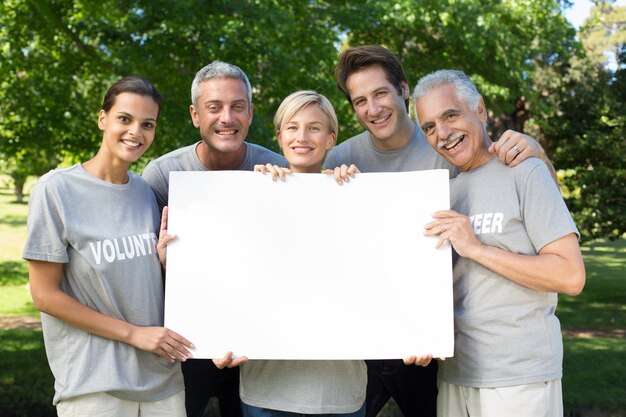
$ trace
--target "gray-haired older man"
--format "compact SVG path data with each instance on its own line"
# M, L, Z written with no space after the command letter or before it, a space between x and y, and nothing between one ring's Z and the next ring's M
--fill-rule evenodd
M143 173L144 179L150 184L156 195L160 208L167 204L168 196L169 172L174 171L241 170L253 171L254 165L269 163L287 167L286 162L282 156L258 145L245 142L253 116L252 89L246 74L239 67L220 61L215 61L198 71L192 83L190 113L194 126L199 129L201 140L191 145L170 152L149 163Z
M215 61L198 71L192 83L190 113L194 126L199 129L201 140L195 143L170 152L149 163L143 173L143 177L152 188L161 209L168 204L169 175L171 171L246 170L253 171L256 164L273 164L281 166L287 166L286 160L281 156L261 146L245 142L253 114L252 89L246 74L239 67L220 61ZM239 369L235 367L240 365L246 358L234 359L229 354L220 360L193 359L182 364L185 383L187 416L192 417L199 417L203 415L210 398L217 396L222 417L241 417L242 413L239 395Z
M376 45L364 45L346 49L339 57L335 75L338 85L355 111L355 116L365 131L334 147L329 153L324 164L328 168L356 165L361 172L395 172L449 168L451 177L457 174L457 169L434 151L429 145L418 126L409 118L409 87L407 77L397 56L382 46ZM437 392L436 383L437 363L433 362L426 368L404 366L402 360L369 360L366 406L366 417L375 417L391 397L395 400L405 417L434 417L436 413L436 402ZM545 156L543 149L532 137L508 130L497 143L492 144L491 151L509 169L530 156ZM384 331L373 329L372 340L384 340Z
M563 351L559 321L555 315L558 292L576 296L585 284L585 272L577 237L578 231L545 164L536 158L527 158L512 169L500 163L489 149L492 143L485 128L487 113L483 100L470 79L460 71L442 69L420 79L414 91L417 122L431 146L460 172L451 182L451 210L434 213L435 220L426 226L426 235L439 236L438 246L448 239L459 256L454 258L455 356L439 364L437 413L439 417L563 416L561 385Z

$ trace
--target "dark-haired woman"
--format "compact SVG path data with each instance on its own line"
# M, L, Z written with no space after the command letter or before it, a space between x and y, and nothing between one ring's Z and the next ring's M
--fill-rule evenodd
M159 237L159 211L151 189L140 177L129 171L129 166L140 158L153 141L162 97L148 81L140 77L125 77L113 85L106 94L98 118L98 126L103 135L99 152L89 161L66 168L54 170L41 177L33 190L29 204L28 227L29 232L23 255L29 262L30 287L34 303L41 312L46 351L55 382L54 402L59 416L184 416L184 386L179 362L190 357L188 340L163 326L163 309L164 291L161 267L165 260L165 246L170 239L166 230L167 213L165 209Z

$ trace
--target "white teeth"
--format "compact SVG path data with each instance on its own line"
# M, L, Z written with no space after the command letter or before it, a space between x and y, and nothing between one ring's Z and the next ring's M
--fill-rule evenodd
M232 135L236 133L236 130L230 130L228 131L217 131L218 134L225 135Z
M378 124L383 122L387 120L391 115L387 115L387 116L372 121L373 124Z
M439 140L437 144L438 148L444 148L447 150L449 150L455 147L464 137L464 133L457 133L445 140Z
M304 153L312 150L312 148L308 147L293 147L295 148L291 148L297 153Z
M140 147L141 145L141 143L124 139L120 140L126 145L132 147Z

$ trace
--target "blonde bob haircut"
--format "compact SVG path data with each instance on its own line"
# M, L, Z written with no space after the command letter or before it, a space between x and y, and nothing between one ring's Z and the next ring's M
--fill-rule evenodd
M280 132L282 125L288 123L295 114L302 109L310 105L317 105L327 117L329 131L338 135L338 120L334 108L328 99L324 96L312 90L303 90L294 92L285 98L280 105L274 117L274 125L276 132Z

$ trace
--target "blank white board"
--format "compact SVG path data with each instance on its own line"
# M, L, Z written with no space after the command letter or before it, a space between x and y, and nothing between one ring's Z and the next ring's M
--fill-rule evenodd
M423 236L424 227L433 212L449 208L448 170L417 171L419 172L359 174L347 184L338 185L332 176L320 174L292 174L284 181L272 181L269 175L243 171L175 172L170 173L169 210L169 233L178 237L168 248L166 283L165 325L191 340L197 346L193 353L195 358L222 358L227 351L253 359L390 359L430 353L435 357L450 357L453 353L453 312L451 251L449 245L435 250L436 238Z

